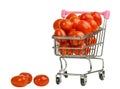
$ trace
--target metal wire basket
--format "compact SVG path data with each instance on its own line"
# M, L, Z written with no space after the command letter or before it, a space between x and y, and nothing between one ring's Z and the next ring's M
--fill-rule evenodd
M91 57L89 58L94 57L98 57L102 56L103 50L104 40L105 34L105 30L107 29L100 27L97 31L90 34L86 35L82 37L71 37L67 36L65 37L55 36L51 37L54 39L54 51L57 56L72 57ZM78 45L78 47L73 47L75 46L68 47L70 46L66 44L70 42L70 41L73 42L73 41L77 43ZM65 44L67 45L62 46L62 40L65 40L66 42ZM86 45L82 45L79 43L83 41L85 44L88 44ZM64 53L61 52L65 51L64 52Z

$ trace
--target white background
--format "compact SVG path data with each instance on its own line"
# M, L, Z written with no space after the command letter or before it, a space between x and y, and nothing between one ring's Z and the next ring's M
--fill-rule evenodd
M37 89L41 88L42 89L69 89L67 88L74 89L78 89L82 88L87 89L107 89L107 88L111 89L115 88L119 89L120 88L119 83L119 77L120 73L119 70L120 66L119 51L120 47L118 46L120 45L119 40L119 31L120 33L119 24L120 14L118 9L119 5L119 0L0 0L0 89L17 89L17 88L11 85L10 80L13 76L17 75L22 72L27 72L32 73L33 77L39 74L45 74L49 76L50 80L49 84L47 86L40 88L42 87L35 86L33 82L26 86L21 89L33 89L31 88ZM53 44L53 39L51 38L53 34L54 31L52 26L55 19L60 18L61 11L62 9L71 10L100 11L109 10L111 11L111 15L109 20L108 20L106 37L105 41L104 52L103 58L105 59L105 66L106 76L104 81L99 80L98 75L97 73L89 75L87 84L84 88L80 84L80 76L72 77L70 75L68 79L62 78L63 82L59 85L56 85L55 80L55 75L58 71L60 67L59 66L59 57L56 57L52 48ZM71 66L69 71L73 71L78 72L82 70L88 66L86 61L79 60L79 62L75 60L69 60ZM92 63L95 64L96 68L100 65L98 61ZM79 68L76 63L81 63Z

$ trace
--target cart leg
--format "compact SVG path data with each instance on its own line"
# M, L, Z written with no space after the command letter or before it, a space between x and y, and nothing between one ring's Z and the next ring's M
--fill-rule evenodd
M65 65L63 69L63 71L65 71L67 67L67 60L66 62L65 58L61 58L64 60Z
M64 57L61 56L59 59L60 61L60 65L61 69L59 71L60 73L65 71L67 67L67 62ZM64 64L65 64L63 68L63 62L64 60ZM63 60L63 61L62 62L62 60Z
M59 57L60 63L60 69L58 73L56 75L56 84L60 84L62 81L62 75L65 74L64 77L67 78L68 76L66 69L67 67L67 62L64 57L60 56L62 57ZM63 61L65 65L63 67Z
M59 61L60 59L60 66L61 70L60 68L59 72L62 72L63 68L62 60L60 56Z
M60 62L60 69L58 73L57 72L55 79L56 77L56 84L60 84L62 80L61 72L63 71L63 66L61 57L59 58Z
M90 71L89 69L88 74L93 73L98 71L99 73L101 70L104 70L104 62L103 58L91 58L97 60L101 60L102 62L102 67L99 72L97 69L97 71L92 71L92 63L90 58L88 58L89 63L90 67Z
M90 71L89 69L88 73L92 71L92 63L90 58L88 58L89 63L90 67Z
M101 58L102 62L102 69L104 69L104 60L102 59Z
M102 71L99 71L99 78L102 80L104 80L105 76L104 63L104 61L101 57L102 63Z
M92 58L96 60L97 59L97 60L101 60L102 62L102 70L104 70L104 59L103 58Z

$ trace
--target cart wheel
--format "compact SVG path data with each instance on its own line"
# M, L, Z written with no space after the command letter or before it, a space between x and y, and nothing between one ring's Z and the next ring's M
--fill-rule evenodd
M61 78L60 77L56 77L56 84L60 84L61 82Z
M87 76L80 78L81 82L81 85L84 86L86 85L87 81Z
M65 78L68 78L68 75L64 75ZM67 71L65 71L64 74L67 74Z
M105 71L104 70L100 72L99 71L99 76L100 80L104 80L105 76Z

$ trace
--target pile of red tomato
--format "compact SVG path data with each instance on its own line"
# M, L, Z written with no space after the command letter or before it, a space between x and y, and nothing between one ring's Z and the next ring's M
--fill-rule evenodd
M60 18L54 21L53 25L54 31L55 29L54 36L58 36L67 37L65 36L72 37L82 37L91 33L97 31L102 22L102 18L100 14L101 13L95 12L85 12L87 13L83 13L79 15L74 13L72 13L68 14L65 18ZM69 40L63 39L58 39L57 42L60 43L59 47L77 48L81 48L87 45L96 44L97 41L95 37L94 36L90 36L90 37L84 40L77 40L73 39ZM89 53L90 51L90 49L88 48L83 49L85 50L79 50L73 49L75 50L69 49L59 49L58 51L63 55L72 55L73 53L77 55L80 54L84 54L84 55Z
M11 84L16 87L24 87L32 82L32 78L34 83L34 84L38 86L46 86L49 82L49 77L47 75L41 74L35 76L33 80L33 78L31 74L27 72L21 72L20 74L12 77L11 80Z

